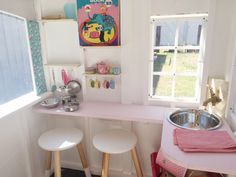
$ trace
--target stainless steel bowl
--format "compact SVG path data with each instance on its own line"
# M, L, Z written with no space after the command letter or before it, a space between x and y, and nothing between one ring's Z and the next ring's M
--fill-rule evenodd
M177 127L183 128L185 129L198 130L202 129L207 130L213 130L219 128L222 124L222 122L220 118L215 115L211 114L206 111L197 109L187 109L185 110L180 110L173 113L168 117L168 120L169 122Z
M71 94L69 95L74 95L78 94L81 90L81 85L78 81L72 80L67 83L69 84L67 84L65 89L66 93Z
M63 109L67 112L73 112L79 109L79 103L77 102L75 103L69 103L63 106Z
M54 98L48 98L44 100L40 103L40 105L46 108L53 108L58 106L60 102L60 99L56 97L52 97Z

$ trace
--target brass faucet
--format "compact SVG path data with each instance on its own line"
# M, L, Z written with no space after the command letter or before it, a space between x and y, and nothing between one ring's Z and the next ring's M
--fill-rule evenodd
M200 112L201 111L197 110L195 112L196 117L195 115L195 121L194 122L195 126L199 126L200 122Z
M222 100L219 96L219 90L215 92L217 93L215 93L213 92L213 88L212 87L208 88L210 89L210 98L209 98L203 102L203 106L207 107L205 106L209 105L207 104L211 102L213 107L214 105L215 107L216 103L218 103L222 101Z

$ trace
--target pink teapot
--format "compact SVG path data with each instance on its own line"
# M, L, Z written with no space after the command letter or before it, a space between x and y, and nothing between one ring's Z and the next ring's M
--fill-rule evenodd
M97 72L100 74L105 74L109 73L109 66L104 62L99 62L101 63L97 63Z

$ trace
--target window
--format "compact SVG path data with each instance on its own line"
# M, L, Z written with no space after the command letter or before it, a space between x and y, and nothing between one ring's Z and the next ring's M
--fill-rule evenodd
M151 67L150 88L149 95L151 99L167 100L178 101L199 102L200 96L200 87L202 75L203 62L204 34L207 14L202 14L200 15L187 15L165 16L152 17L152 50Z
M32 77L32 67L30 54L30 50L28 38L26 20L20 17L1 11L0 12L0 71L1 82L0 89L0 105L7 102L24 95L30 93L34 91L34 83Z

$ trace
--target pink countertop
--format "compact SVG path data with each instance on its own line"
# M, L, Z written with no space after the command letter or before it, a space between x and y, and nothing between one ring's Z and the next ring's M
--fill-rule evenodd
M190 169L200 170L207 171L223 173L236 175L236 153L186 153L182 151L176 146L173 143L173 129L177 127L172 125L167 121L167 117L169 113L173 111L173 109L162 107L155 106L133 105L127 105L115 103L95 102L85 102L81 103L78 111L72 112L65 112L61 106L53 109L46 109L42 107L38 104L34 106L33 110L38 113L57 115L77 117L94 118L100 119L117 120L131 121L164 124L163 128L161 145L161 149L168 159L177 164ZM221 128L230 132L232 132L225 122Z
M65 112L61 106L51 109L46 109L39 105L39 104L34 107L34 111L40 113L57 115L68 116L81 117L96 118L114 120L134 121L141 122L154 123L158 123L162 124L163 123L163 119L167 113L171 112L173 110L169 108L155 106L133 105L128 105L116 103L94 102L82 102L79 107L79 110L78 110L74 112Z
M167 119L165 119L164 122L162 135L161 148L166 157L167 158L173 162L179 165L189 169L206 171L213 172L223 173L227 174L236 175L236 153L197 153L199 152L193 153L187 153L180 150L177 146L173 144L173 131L176 127L169 123ZM233 135L229 127L225 121L224 120L223 126L219 129L217 130L227 130L233 138Z

